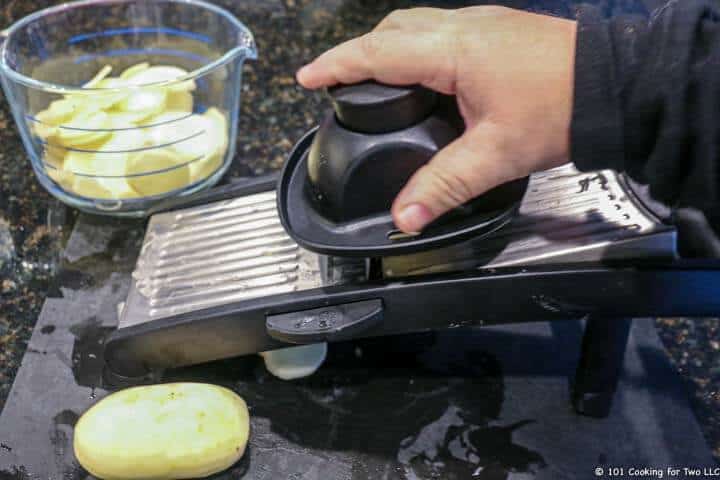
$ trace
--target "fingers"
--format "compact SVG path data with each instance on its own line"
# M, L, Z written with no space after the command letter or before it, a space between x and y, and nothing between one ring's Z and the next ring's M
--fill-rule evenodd
M385 17L373 30L378 31L396 29L404 29L413 31L417 33L423 30L430 30L437 27L445 18L449 11L444 9L424 7L418 7L416 8L395 10Z
M513 170L511 162L504 155L494 139L496 137L489 129L479 126L457 139L442 150L428 163L416 172L396 198L392 208L393 217L397 227L407 233L420 232L428 224L446 212L497 186L518 176Z
M443 71L451 71L447 36L433 32L421 33L411 31L391 29L371 32L343 43L326 52L298 72L297 81L306 88L315 89L340 83L349 84L371 79L384 83L401 85L414 84L423 84L427 86L440 76Z

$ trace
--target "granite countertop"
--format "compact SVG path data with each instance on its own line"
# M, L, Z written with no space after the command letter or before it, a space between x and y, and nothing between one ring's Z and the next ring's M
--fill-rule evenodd
M321 95L305 91L295 84L293 74L299 66L332 45L366 31L391 10L417 4L409 0L380 0L371 2L348 0L267 0L221 0L215 2L233 11L255 34L260 54L260 60L246 64L236 160L227 177L250 176L279 168L292 145L313 124L326 106ZM102 268L107 276L115 269L126 271L132 268L133 258L115 258L104 252L94 252L78 257L62 251L79 215L50 197L35 180L4 98L0 103L0 408L4 402L43 302L48 297L67 296L69 292L83 289L84 280L75 274L82 271L95 272ZM694 407L717 459L720 459L720 348L717 319L661 319L656 322L670 357L688 385ZM143 231L143 222L105 219L89 219L88 224L95 222L112 226L107 243L140 242ZM62 2L50 0L6 0L0 8L0 28L37 9ZM638 9L638 2L603 2L608 13ZM541 11L543 2L513 1L512 5ZM553 13L566 15L570 7L547 2L553 4Z

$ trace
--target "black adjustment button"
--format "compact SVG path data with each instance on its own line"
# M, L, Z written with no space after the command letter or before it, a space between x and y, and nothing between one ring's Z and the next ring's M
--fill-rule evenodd
M266 316L266 328L269 335L277 340L290 343L307 344L328 341L336 341L349 339L361 332L379 323L382 319L383 306L381 299L375 299L306 310Z
M386 133L407 128L420 122L430 115L436 104L436 93L419 85L409 86L393 86L385 85L374 82L364 82L358 84L333 86L328 91L337 119L347 129L364 133Z

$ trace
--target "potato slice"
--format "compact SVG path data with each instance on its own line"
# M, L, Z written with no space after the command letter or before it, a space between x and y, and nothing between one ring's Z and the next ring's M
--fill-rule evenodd
M129 67L120 74L119 79L125 80L141 72L150 68L150 63L144 62Z
M102 92L94 91L87 94L86 101L102 109L109 109L126 99L130 94L126 91L114 91L110 92L100 91ZM112 77L105 78L96 84L96 88L107 89L118 89L127 86L126 82L120 79Z
M45 144L44 148L43 157L43 161L56 169L62 169L64 164L64 158L67 152L64 148L59 147Z
M107 65L101 69L92 79L84 84L82 88L98 88L105 78L111 73L112 69L111 65Z
M156 148L130 154L126 172L129 186L142 195L152 196L161 194L187 186L190 178L189 169L185 159L169 148Z
M305 345L274 350L260 353L267 369L272 375L284 380L291 380L309 376L316 372L325 360L327 353L327 343L319 343L317 344Z
M190 163L190 172L191 182L194 183L204 179L213 174L221 166L228 147L227 121L224 115L216 108L210 108L205 112L206 128L207 134L203 137L207 139L210 151L201 159Z
M58 128L53 138L61 145L67 147L79 147L97 144L107 139L111 134L112 124L108 114L102 111L94 111L79 114L69 121L64 124L62 128Z
M195 159L208 153L213 147L207 136L209 126L207 120L201 115L188 115L182 112L166 112L156 117L151 121L155 126L148 129L148 137L151 145L170 145L169 149L188 160Z
M45 170L49 177L66 190L72 190L72 186L73 176L64 170L64 159L66 152L64 149L47 145L46 144L43 154L43 161L45 164Z
M243 399L228 389L214 385L194 383L171 383L130 388L110 395L97 403L81 416L75 427L74 436L74 452L79 463L89 472L98 478L119 480L182 479L204 477L225 470L239 460L244 453L249 438L249 412Z
M167 98L167 90L160 88L150 88L148 87L129 94L127 97L115 105L114 109L130 114L136 115L136 123L156 115L160 113L165 109Z
M181 112L190 113L193 111L194 103L192 94L186 91L169 91L166 103L166 111Z
M104 144L94 156L91 162L92 169L97 176L97 183L111 193L112 197L117 199L138 197L139 195L130 185L125 177L128 168L129 150L141 147L145 141L145 136L141 130L120 130L115 132L110 140Z
M102 199L107 200L114 199L113 193L104 188L99 183L95 178L73 175L67 172L65 174L72 179L70 190L78 195L93 199Z
M67 189L81 196L90 198L109 199L113 198L112 192L102 186L94 176L96 174L95 170L94 161L95 154L86 152L68 151L65 156L63 167L63 173L61 177L64 181L63 186L67 185Z
M57 127L72 120L75 116L86 112L84 103L68 98L62 98L51 102L47 109L39 112L34 116L37 121L34 125L34 131L40 138L45 139L54 135L57 133Z
M121 78L127 80L130 84L137 85L150 85L160 83L169 82L188 75L187 71L178 67L170 66L151 66L151 67L137 71ZM167 86L170 91L191 91L196 88L195 81L189 80Z

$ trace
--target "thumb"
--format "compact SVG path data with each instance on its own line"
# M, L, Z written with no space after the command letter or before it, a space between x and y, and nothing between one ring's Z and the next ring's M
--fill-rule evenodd
M419 232L428 224L446 212L501 184L514 178L511 162L506 161L496 140L497 135L479 125L466 132L435 155L431 160L414 174L395 199L392 209L393 218L397 227L407 233Z

